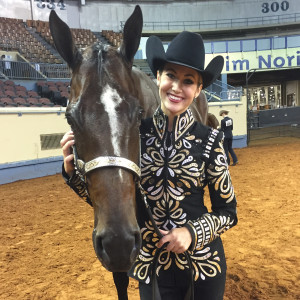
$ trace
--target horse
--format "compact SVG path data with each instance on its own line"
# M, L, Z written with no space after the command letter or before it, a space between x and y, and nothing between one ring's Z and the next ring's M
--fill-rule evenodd
M113 272L115 283L122 277L123 286L118 291L119 299L127 299L127 289L128 281L124 277L137 257L141 244L141 237L136 217L136 196L137 182L140 176L139 161L140 157L139 140L139 127L141 119L152 116L160 101L157 86L151 78L139 69L133 66L134 56L139 47L143 23L142 12L138 4L125 24L123 31L123 40L119 48L99 42L82 49L76 48L69 26L59 18L53 9L50 14L49 19L50 29L56 49L61 56L67 63L72 72L71 78L69 103L66 109L66 118L74 133L76 149L74 153L76 166L84 181L94 209L94 227L92 237L94 250L102 265L109 271ZM208 107L205 94L201 93L191 106L195 119L205 124L207 121Z

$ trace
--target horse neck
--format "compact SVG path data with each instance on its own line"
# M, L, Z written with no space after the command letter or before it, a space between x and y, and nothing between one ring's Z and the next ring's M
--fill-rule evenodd
M145 112L144 116L145 118L150 117L152 117L154 112L156 109L160 104L160 100L157 86L153 80L150 77L140 70L136 68L133 68L132 71L133 79L135 82L136 86L138 86L138 98L140 105L143 109Z

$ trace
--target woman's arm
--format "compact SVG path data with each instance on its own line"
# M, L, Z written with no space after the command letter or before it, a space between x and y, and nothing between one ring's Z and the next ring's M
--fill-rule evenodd
M215 131L215 140L208 159L206 162L206 177L208 181L208 185L212 207L212 211L203 215L197 219L190 221L185 225L189 230L192 236L192 243L190 249L200 249L214 240L226 231L237 224L237 215L236 208L237 204L231 179L223 147L223 132L219 132Z

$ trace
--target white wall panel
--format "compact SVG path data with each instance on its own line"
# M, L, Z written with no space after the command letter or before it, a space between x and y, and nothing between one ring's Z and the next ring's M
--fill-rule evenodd
M140 3L142 9L145 22L188 21L209 21L229 19L280 16L300 13L300 0L234 0L232 1L204 1L184 2L154 3ZM81 24L78 27L90 29L93 31L99 31L103 29L111 29L117 32L120 28L120 22L126 20L133 11L136 3L127 2L90 1L86 1L85 5L80 5L79 1L71 1L65 0L67 10L61 10L57 8L56 10L63 20L71 22L72 24ZM0 16L14 18L31 19L31 14L36 19L47 21L50 11L48 8L41 9L37 7L37 2L33 1L32 10L31 9L30 0L0 0ZM282 10L282 4L289 5L287 10ZM74 13L74 9L78 9L79 15ZM278 7L277 12L273 9ZM263 10L267 11L264 14ZM74 20L80 18L78 21Z

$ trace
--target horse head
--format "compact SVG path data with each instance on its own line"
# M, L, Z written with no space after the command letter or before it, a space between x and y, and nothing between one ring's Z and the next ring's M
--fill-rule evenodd
M105 268L113 272L127 271L134 261L138 253L141 243L140 233L135 214L135 200L136 180L139 162L139 129L141 113L139 98L141 93L139 85L135 84L132 68L134 56L139 46L143 22L140 7L136 6L134 12L126 22L123 34L123 41L119 49L100 42L83 49L79 49L75 46L70 28L57 15L54 10L51 11L49 20L51 33L57 50L62 57L68 64L72 72L69 104L66 110L66 118L74 132L76 149L76 155L83 166L82 171L85 178L87 189L94 208L94 219L93 244L97 256ZM105 160L104 166L100 168L94 166L100 163ZM122 163L126 166L120 166L118 161L121 157Z

